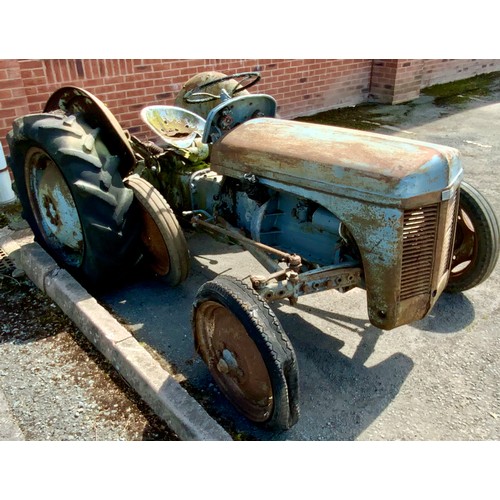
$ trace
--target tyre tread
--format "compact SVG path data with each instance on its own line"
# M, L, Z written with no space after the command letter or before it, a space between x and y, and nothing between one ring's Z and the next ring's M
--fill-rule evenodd
M138 257L133 241L137 238L138 231L133 212L130 208L133 196L131 191L126 188L115 165L111 181L106 167L114 163L105 159L109 157L106 146L102 143L98 129L94 129L73 115L42 113L37 115L27 115L16 119L7 137L11 153L12 168L23 209L23 214L35 234L35 238L55 259L59 264L66 268L87 286L94 288L106 287L120 275L120 270L134 264ZM83 261L79 267L72 267L63 262L57 252L46 242L41 229L39 229L29 201L27 181L24 171L24 162L25 156L32 145L41 148L52 158L66 181L75 201L84 235L85 249L83 256ZM93 137L92 151L88 151L88 136ZM101 226L110 230L95 232L96 226Z

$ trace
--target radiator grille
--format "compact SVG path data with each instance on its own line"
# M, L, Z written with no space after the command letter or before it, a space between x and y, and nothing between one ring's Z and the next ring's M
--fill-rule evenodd
M436 204L416 209L406 210L404 214L402 267L400 300L404 300L422 293L428 293L431 287L432 274L435 251L439 205Z

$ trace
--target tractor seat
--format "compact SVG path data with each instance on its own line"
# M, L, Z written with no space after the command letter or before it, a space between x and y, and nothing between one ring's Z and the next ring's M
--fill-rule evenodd
M169 145L183 149L193 146L196 139L202 138L206 121L197 114L182 108L174 106L160 105L153 105L141 109L141 118L162 140L163 144L160 143L159 146Z

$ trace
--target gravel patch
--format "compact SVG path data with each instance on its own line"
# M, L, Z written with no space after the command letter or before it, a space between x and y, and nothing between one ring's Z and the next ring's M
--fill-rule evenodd
M0 282L0 385L11 412L26 440L48 441L177 440L177 436L161 421L112 368L104 358L88 341L52 301L36 288L32 282L20 275L16 280L6 274L1 274Z

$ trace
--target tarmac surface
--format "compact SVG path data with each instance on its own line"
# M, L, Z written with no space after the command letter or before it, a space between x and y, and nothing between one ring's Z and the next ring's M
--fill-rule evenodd
M237 413L218 391L204 365L194 352L190 321L191 305L197 290L202 283L222 273L241 278L260 273L260 266L248 252L216 241L205 234L188 231L187 237L192 257L192 275L182 286L170 289L157 280L135 282L100 297L92 297L28 238L18 240L16 233L0 234L0 246L17 260L28 275L61 308L136 390L183 440L276 440L280 441L461 440L482 441L500 439L500 345L498 327L500 316L500 273L498 266L487 281L474 289L457 295L443 295L430 315L422 321L386 332L368 324L365 293L358 289L345 294L325 292L303 298L295 309L285 304L277 304L275 310L296 351L300 371L301 419L295 427L285 433L271 433L249 423ZM370 106L357 113L354 122L339 125L367 128L377 132L457 147L462 153L466 179L486 196L496 213L500 213L500 180L497 173L500 144L500 81L496 78L486 91L480 89L452 102L425 95L410 103L394 106ZM23 439L22 432L11 417L0 387L0 439Z

